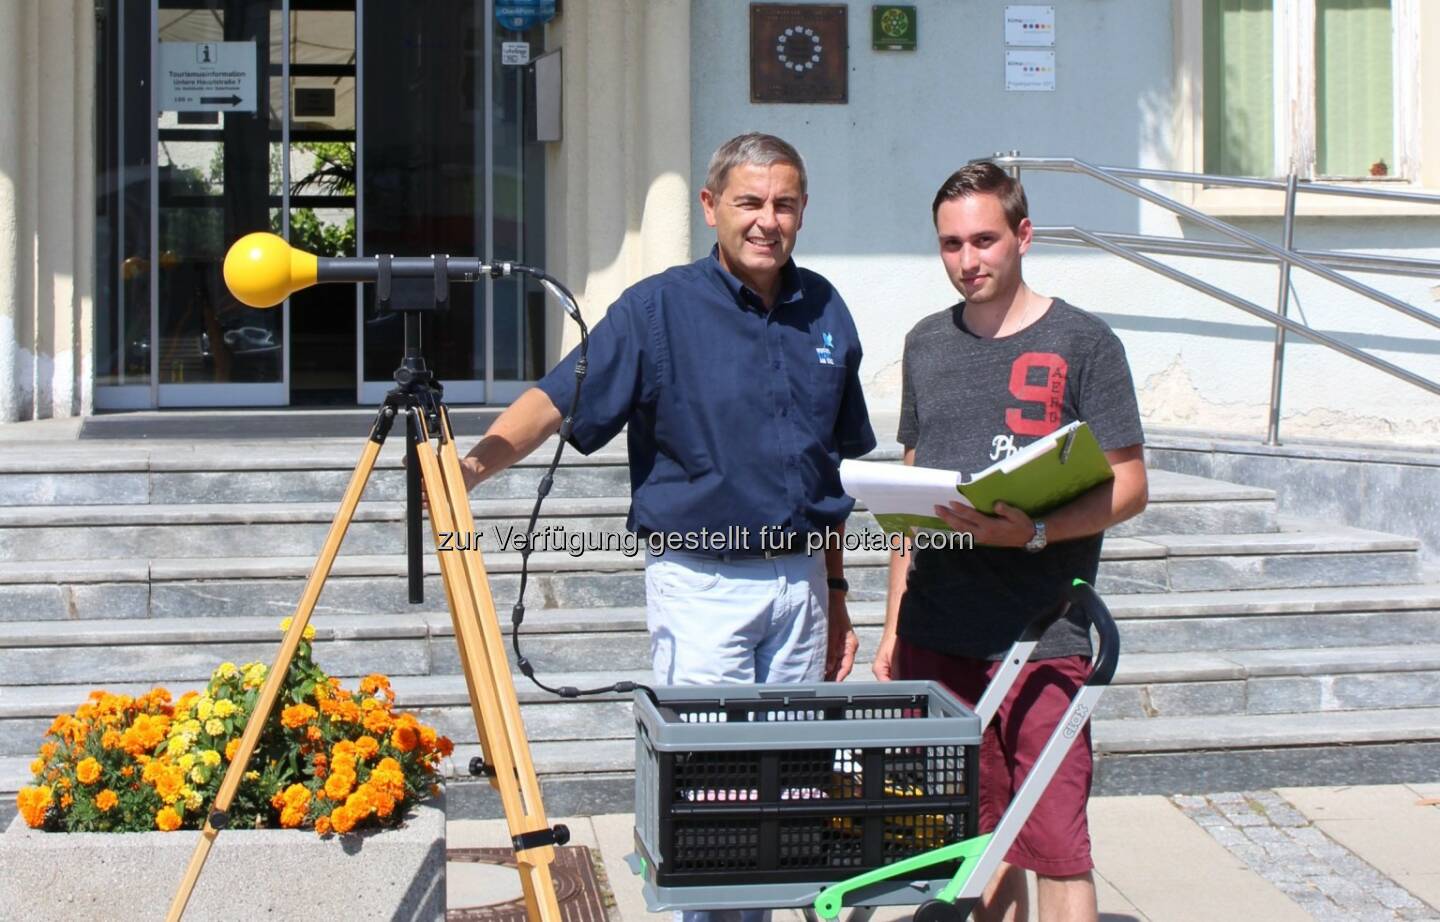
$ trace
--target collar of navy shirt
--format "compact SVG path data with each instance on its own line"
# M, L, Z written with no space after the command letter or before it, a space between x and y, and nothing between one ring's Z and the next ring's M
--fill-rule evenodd
M802 279L792 257L780 269L780 286L774 307L767 309L761 296L726 269L720 261L718 244L712 246L709 263L715 274L735 298L740 307L765 314L784 305L801 301L805 295Z

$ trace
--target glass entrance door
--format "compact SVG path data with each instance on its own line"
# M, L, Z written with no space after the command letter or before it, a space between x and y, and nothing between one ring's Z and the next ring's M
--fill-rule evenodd
M367 286L316 285L269 311L243 307L228 294L220 271L227 247L244 232L267 229L287 237L294 246L328 256L435 253L538 262L543 251L543 148L533 141L532 69L502 62L501 42L526 41L536 55L543 49L543 29L511 34L496 26L490 0L115 0L101 8L99 47L98 217L97 396L98 408L374 403L384 392L400 356L399 317L377 313ZM521 279L453 287L450 311L425 321L425 352L453 402L507 402L543 370L543 295ZM395 300L430 296L425 286L397 287Z

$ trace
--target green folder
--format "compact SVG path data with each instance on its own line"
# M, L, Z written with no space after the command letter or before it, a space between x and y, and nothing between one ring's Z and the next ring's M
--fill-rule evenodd
M1077 421L1059 429L969 478L959 474L956 489L980 512L993 515L995 502L1002 502L1020 509L1033 518L1064 504L1113 477L1113 472L1093 433L1086 423ZM940 519L933 516L885 512L872 509L880 526L887 532L906 532L912 528L948 529Z

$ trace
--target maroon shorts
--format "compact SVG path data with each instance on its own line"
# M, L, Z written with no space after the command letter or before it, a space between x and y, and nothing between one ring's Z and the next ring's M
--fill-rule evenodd
M980 832L993 831L1069 704L1090 674L1089 657L1074 656L1027 662L983 736L980 754ZM1010 863L1049 877L1065 877L1083 874L1093 868L1086 810L1093 773L1090 725L1088 721L1082 735L1073 743L1005 858ZM944 654L899 641L894 660L896 678L939 680L972 708L1001 663Z

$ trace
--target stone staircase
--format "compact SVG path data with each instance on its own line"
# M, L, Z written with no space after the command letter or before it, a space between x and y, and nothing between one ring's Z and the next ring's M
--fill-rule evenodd
M1440 581L1428 581L1413 539L1295 519L1279 513L1269 491L1153 470L1150 509L1107 537L1099 585L1123 631L1119 674L1096 714L1097 790L1101 793L1202 791L1433 777L1440 758ZM218 662L274 659L281 619L291 613L360 449L359 439L305 442L75 442L0 446L0 814L9 815L41 736L54 714L74 708L95 687L134 693L162 682L175 693L201 685ZM479 748L434 558L427 558L426 604L410 607L405 596L399 439L387 445L315 614L317 659L334 675L388 672L401 701L455 739L460 769ZM525 652L549 683L589 686L648 676L643 604L643 558L612 550L536 552L522 639ZM515 677L550 814L630 810L633 734L628 702L615 696L563 703ZM545 509L557 547L582 537L619 547L629 498L622 448L583 459L569 455ZM521 533L541 467L535 462L506 472L475 493L474 508L499 611L507 613L517 591L519 558L504 536ZM846 558L863 655L875 648L882 617L886 556L862 551ZM488 786L460 777L447 798L451 815L494 815L500 809ZM873 518L860 511L849 528L874 528Z

